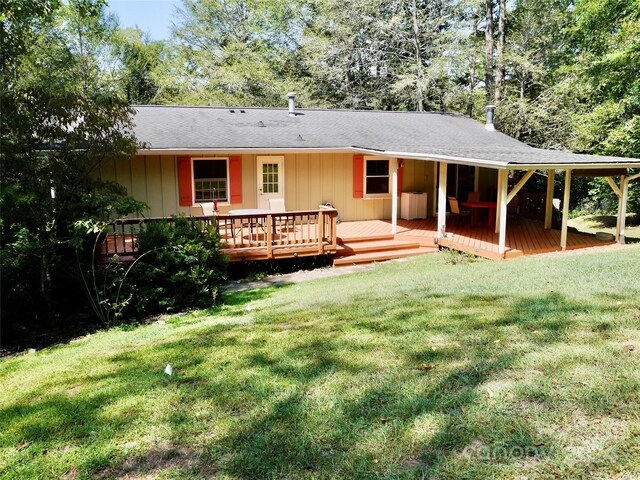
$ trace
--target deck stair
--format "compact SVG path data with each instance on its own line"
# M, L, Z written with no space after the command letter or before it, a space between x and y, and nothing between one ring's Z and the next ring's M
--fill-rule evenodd
M393 235L378 235L376 236L338 239L338 247L334 255L333 266L344 266L356 264L376 262L430 253L437 251L437 247L433 246L421 246L421 242L395 239Z

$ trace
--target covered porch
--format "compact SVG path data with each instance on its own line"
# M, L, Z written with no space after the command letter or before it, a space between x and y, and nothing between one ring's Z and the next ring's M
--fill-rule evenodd
M545 229L542 222L522 218L508 221L508 227L505 239L505 252L500 252L500 235L492 229L472 227L468 224L450 224L444 237L438 238L437 218L429 218L422 220L397 220L397 231L393 237L395 241L415 242L424 247L442 246L489 259L513 258L524 255L532 255L564 250L560 245L561 231L553 229ZM343 222L337 226L338 244L345 245L368 238L373 239L381 239L390 233L392 220L371 220L367 221ZM614 243L600 241L593 235L568 231L566 250L571 250L606 245Z

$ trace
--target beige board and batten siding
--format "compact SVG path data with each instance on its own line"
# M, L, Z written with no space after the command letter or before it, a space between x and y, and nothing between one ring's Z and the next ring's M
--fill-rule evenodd
M284 156L285 190L285 203L288 210L317 209L320 204L330 201L337 209L343 221L360 220L387 219L391 217L391 198L353 199L353 155L349 153L292 153L272 156ZM176 155L137 155L131 159L103 162L100 173L102 179L114 181L124 186L131 196L148 204L150 208L144 215L158 217L191 213L191 207L179 207L179 199ZM232 209L257 207L257 155L245 153L242 157L242 204L219 205L220 212L225 213ZM402 191L424 191L429 195L428 202L433 202L431 195L434 180L432 162L405 160ZM213 155L191 155L192 158L209 158ZM231 156L227 154L216 154L216 158Z

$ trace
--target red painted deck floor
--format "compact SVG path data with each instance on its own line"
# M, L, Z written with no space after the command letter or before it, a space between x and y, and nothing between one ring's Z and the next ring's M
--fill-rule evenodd
M508 221L506 244L507 250L504 256L508 258L524 255L546 253L560 250L560 230L545 230L541 222L524 219L517 219ZM447 238L440 239L439 245L487 258L497 259L502 257L498 252L498 235L490 228L472 228L466 225L454 225L448 225ZM391 222L387 220L372 220L370 221L344 222L337 225L337 235L340 243L344 244L367 237L379 237L391 234ZM430 218L425 220L398 220L398 232L395 236L395 240L404 240L419 241L422 246L433 246L436 233L437 218ZM592 235L580 233L568 232L567 243L567 250L610 244L612 242L600 242Z

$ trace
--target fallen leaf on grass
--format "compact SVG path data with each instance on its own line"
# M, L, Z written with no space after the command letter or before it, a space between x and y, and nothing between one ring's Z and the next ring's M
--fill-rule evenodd
M630 352L636 351L634 350L636 349L635 345L631 344L627 344L629 345L624 345L624 347L622 347Z
M588 422L588 423L592 424L596 424L601 423L601 419L597 418L595 419L594 419Z
M17 451L23 450L24 449L28 447L32 443L28 442L20 442L22 443L18 443L15 447Z
M536 447L544 447L545 444L542 442L535 442L533 445Z
M421 366L417 368L419 369L417 370L425 371L429 371L435 368L435 365L433 364L421 364Z
M488 393L489 398L493 398L494 396L494 392L490 389L486 389L487 395Z
M468 411L469 410L465 407L460 407L461 412L464 414L466 414Z
M380 417L380 421L383 423L387 423L388 422L388 418L383 417L381 419Z

